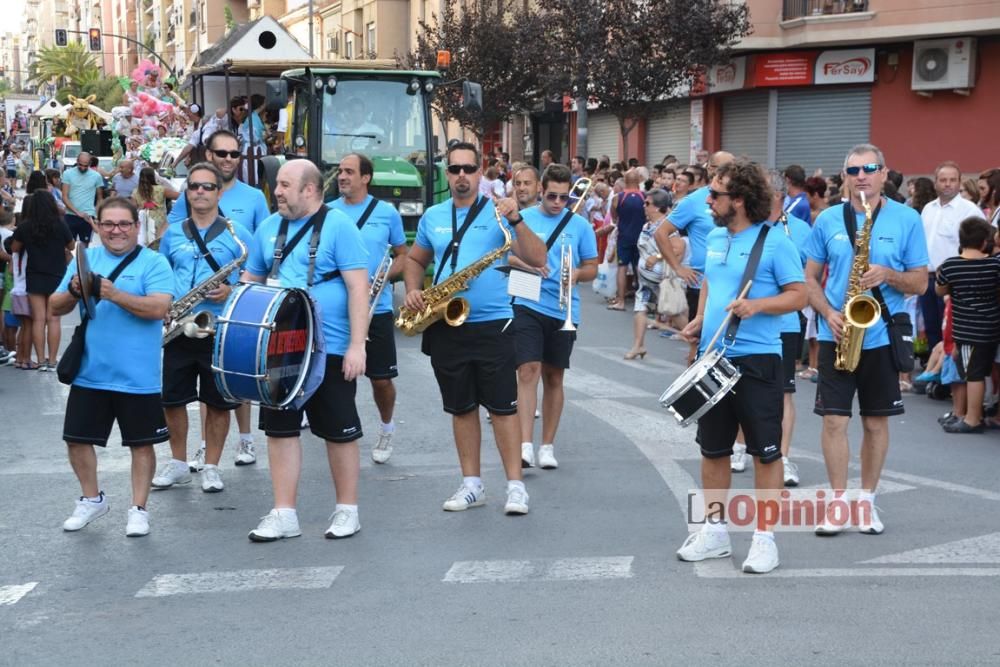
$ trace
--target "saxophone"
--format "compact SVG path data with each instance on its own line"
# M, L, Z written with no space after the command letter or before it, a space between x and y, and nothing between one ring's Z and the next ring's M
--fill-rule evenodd
M872 210L863 192L859 192L865 215L865 221L862 229L856 238L854 258L850 274L842 312L844 323L842 334L836 348L834 365L837 370L852 372L858 367L866 329L875 324L881 316L881 309L878 301L861 289L861 276L869 270L869 249L873 223Z
M502 246L488 253L478 260L455 273L439 284L433 285L421 293L425 306L423 310L418 312L402 306L395 321L395 326L401 330L405 335L412 336L422 332L432 324L443 318L446 324L456 327L462 325L470 313L470 306L466 298L453 296L469 287L469 283L507 253L512 243L511 235L504 225L499 212L494 208L498 224L506 239Z
M246 259L248 252L247 247L239 238L231 220L222 218L240 250L240 256L228 264L221 266L219 270L178 299L173 301L165 320L170 323L164 326L163 343L164 346L182 333L191 338L204 338L214 334L215 326L215 316L211 311L205 310L193 312L194 308L204 300L207 294L226 282L230 274L241 266Z

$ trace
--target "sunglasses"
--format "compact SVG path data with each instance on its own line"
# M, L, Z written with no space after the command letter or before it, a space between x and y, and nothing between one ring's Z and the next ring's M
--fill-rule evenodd
M211 149L213 154L220 158L224 158L228 157L232 159L236 159L242 156L241 155L240 151L235 150L229 151L223 150Z
M136 223L130 220L131 221L102 221L98 223L99 229L106 232L110 232L116 229L116 228L126 232L132 228Z
M208 192L216 191L219 187L216 183L206 182L190 182L188 185L188 189L194 191L200 190Z
M869 163L861 166L857 166L845 167L844 170L847 175L854 176L858 176L861 171L863 170L865 174L872 174L878 171L882 168L882 165L875 163Z
M456 164L454 165L448 165L447 170L449 174L456 175L463 173L470 175L476 173L479 169L478 165L468 164Z
M553 202L557 201L568 202L570 199L570 195L565 193L561 194L555 193L546 193L545 197L548 201Z
M714 189L709 189L709 196L714 199L717 199L723 197L728 197L732 195L727 192L723 192L712 190Z

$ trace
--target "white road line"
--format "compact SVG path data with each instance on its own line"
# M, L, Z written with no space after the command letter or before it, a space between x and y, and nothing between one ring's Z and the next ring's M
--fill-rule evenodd
M446 583L491 583L553 581L593 581L598 580L632 578L632 556L606 557L523 560L458 561L453 564L442 580Z
M140 590L136 593L135 597L160 597L174 595L238 592L254 590L307 589L321 589L330 587L344 568L340 566L333 567L316 567L246 570L181 574L165 574L156 576Z
M18 585L0 586L0 606L8 606L13 605L30 592L37 586L38 582L29 582L27 583Z
M950 568L946 567L936 568L825 568L777 569L765 575L753 575L743 573L728 563L719 561L728 566L724 568L712 568L698 571L699 576L707 578L739 578L763 581L773 578L816 578L839 577L877 578L892 577L1000 577L1000 568Z
M892 481L885 479L881 479L878 486L878 495L882 495L913 490L917 487ZM847 489L862 489L860 477L848 479ZM828 483L822 484L803 486L798 488L807 490L818 489L828 490L832 489Z
M676 460L701 460L700 450L695 440L696 427L682 428L669 413L661 408L647 409L613 400L600 399L596 400L573 400L571 403L601 419L620 432L635 445L654 465L661 475L670 474ZM678 498L681 507L686 507L686 492L694 486L687 486ZM676 479L693 481L690 475L681 469L684 476ZM670 484L671 480L664 476L664 481Z
M661 359L648 357L638 360L624 360L624 348L582 346L576 349L622 365L631 370L636 370L672 378L680 374L686 367L680 363Z
M566 388L583 394L587 397L596 399L607 398L639 398L652 397L653 394L633 386L611 380L602 375L577 368L571 368L565 373L564 384Z
M1000 533L989 534L883 556L861 562L865 564L1000 564Z

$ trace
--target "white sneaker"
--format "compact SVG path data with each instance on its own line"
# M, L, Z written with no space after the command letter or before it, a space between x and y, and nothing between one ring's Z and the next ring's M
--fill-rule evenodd
M747 557L742 566L742 571L746 573L756 573L760 574L767 573L778 567L779 563L778 551L774 539L760 535L754 534L751 546Z
M387 462L391 456L393 449L391 442L394 432L384 432L380 430L377 441L371 453L372 460L377 464L383 464Z
M789 487L797 487L800 482L797 465L791 461L786 457L782 457L783 468L784 486Z
M477 489L470 488L463 483L453 495L443 503L443 511L463 511L473 507L481 506L485 504L485 489L482 485Z
M205 466L205 447L199 447L193 459L188 462L189 471L194 473L201 472Z
M148 535L150 529L149 524L148 511L135 507L131 507L128 511L128 516L126 530L126 537L133 537Z
M863 511L860 514L861 525L859 527L859 532L863 534L872 535L880 535L884 530L884 525L879 516L877 507L872 505L870 521L867 521L868 518Z
M272 509L261 521L256 528L248 534L249 540L257 542L271 542L279 539L297 537L301 535L297 516L294 512Z
M161 465L160 470L152 480L151 484L153 488L160 489L167 489L175 485L182 485L191 483L192 479L188 465L176 463L172 460Z
M237 454L235 460L235 465L240 466L251 465L256 463L256 458L254 445L252 440L245 439L241 439L238 446Z
M76 501L76 506L72 515L64 521L63 530L69 532L77 531L83 528L96 519L108 513L109 509L109 504L102 491L99 502L93 502L82 497Z
M509 486L507 492L507 498L505 506L505 513L508 515L526 515L529 511L529 497L526 491L519 486Z
M554 469L558 468L558 463L554 455L554 449L553 445L541 445L538 451L538 464L541 469Z
M522 468L532 468L535 464L535 459L533 443L525 442L521 446L521 456Z
M844 528L843 524L839 522L831 521L828 513L821 522L817 524L814 530L815 534L819 536L834 536L842 532Z
M734 444L733 449L733 453L731 456L731 470L734 472L744 472L746 468L748 455L746 453L746 445Z
M358 512L342 509L336 511L331 515L332 523L325 533L325 537L329 539L345 538L353 535L361 530Z
M724 558L730 556L732 552L728 531L721 531L709 530L704 526L700 531L690 534L682 546L676 553L679 560L690 562L696 562L712 558Z
M224 486L220 470L216 465L206 464L202 472L202 490L206 493L216 493L224 490Z

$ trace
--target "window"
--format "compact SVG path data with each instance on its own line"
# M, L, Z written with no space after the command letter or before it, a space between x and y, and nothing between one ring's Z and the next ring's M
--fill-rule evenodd
M366 27L367 50L371 54L376 54L376 35L375 22L369 22Z
M345 35L344 46L344 54L345 58L349 60L354 58L354 36L352 33L348 33Z

